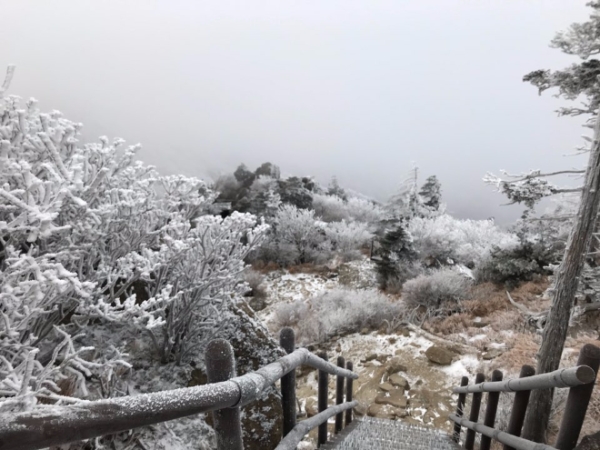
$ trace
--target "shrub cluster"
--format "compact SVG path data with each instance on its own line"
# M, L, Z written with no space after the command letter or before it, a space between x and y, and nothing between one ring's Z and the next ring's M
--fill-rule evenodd
M376 290L358 290L337 289L327 291L307 300L297 300L291 303L280 304L275 311L275 321L278 328L289 326L296 330L298 342L304 345L324 342L332 336L348 333L358 332L365 328L372 329L377 329L384 325L400 318L403 312L403 308L401 303Z
M453 269L449 268L444 268L433 271L427 275L421 275L404 283L402 290L402 299L407 307L412 308L421 306L425 308L430 312L440 312L455 309L458 303L462 300L468 298L472 282L469 278Z

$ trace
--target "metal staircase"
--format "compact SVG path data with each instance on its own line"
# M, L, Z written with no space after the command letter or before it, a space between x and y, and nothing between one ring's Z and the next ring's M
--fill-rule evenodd
M366 417L354 421L344 429L331 441L321 446L320 449L329 450L417 450L455 450L459 448L447 433L434 429L410 425L396 421Z

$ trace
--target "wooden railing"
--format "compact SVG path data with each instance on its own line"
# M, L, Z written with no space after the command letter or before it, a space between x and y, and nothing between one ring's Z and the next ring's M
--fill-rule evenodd
M462 377L461 386L452 390L459 394L456 413L448 417L455 422L453 438L458 444L462 426L467 428L464 444L465 450L473 450L476 432L482 434L479 450L489 450L492 438L504 444L504 450L573 450L576 446L593 390L600 362L600 348L587 343L581 350L577 367L559 370L549 373L536 375L532 366L523 365L519 378L502 381L503 375L499 370L493 372L491 382L486 382L483 374L477 374L474 385L468 385L468 377ZM566 388L570 388L559 432L554 446L532 442L520 437L531 390L539 389ZM515 392L515 396L507 431L501 431L494 428L500 392ZM489 394L483 423L478 423L483 391ZM473 393L469 419L462 418L466 400L466 395Z
M209 342L206 353L206 365L209 384L187 388L95 401L83 402L70 406L46 406L30 412L0 414L0 450L34 450L53 446L57 446L171 420L204 412L212 411L218 450L243 450L240 408L258 399L268 387L281 380L283 415L283 438L276 450L293 450L307 433L318 426L319 445L327 441L327 420L336 415L336 433L342 428L342 415L346 412L346 425L352 421L352 409L358 403L352 400L352 380L359 377L352 371L352 363L348 362L344 368L343 359L338 359L338 366L328 363L324 354L319 357L302 348L295 349L293 330L287 328L281 331L281 343L288 355L254 372L236 377L233 350L228 341L220 339ZM319 370L319 414L296 424L295 369L303 364ZM337 376L337 393L335 406L327 408L327 378L329 374ZM344 379L348 379L346 401L343 400Z

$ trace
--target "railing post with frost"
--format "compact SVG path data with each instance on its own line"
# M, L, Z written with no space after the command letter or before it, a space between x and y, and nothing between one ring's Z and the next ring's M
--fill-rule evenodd
M337 375L336 380L336 404L338 405L344 403L344 377L340 375ZM341 412L336 415L335 424L335 434L339 433L343 427L343 412ZM338 367L344 368L345 364L345 360L342 356L338 356L337 361Z
M481 405L482 393L480 392L475 392L472 397L471 408L470 412L469 421L476 423L478 421L479 413ZM468 429L465 440L464 448L467 450L473 450L475 441L475 436L476 432L472 429ZM481 383L485 381L485 377L482 373L478 373L475 380L475 384Z
M456 414L459 418L463 416L463 413L466 400L467 393L459 393L458 398ZM457 444L460 439L461 426L459 422L454 423L453 439ZM468 377L464 376L463 375L460 386L468 386Z
M296 391L295 369L281 378L282 409L283 411L283 438L296 426ZM285 327L280 331L280 346L289 354L295 350L295 337L293 329Z
M588 406L593 390L595 384L595 380L590 383L570 388L566 404L562 421L556 442L554 446L561 450L572 450L576 445L584 421ZM580 352L577 365L586 365L592 368L596 375L600 365L600 348L590 344L586 344Z
M508 426L507 433L515 436L520 437L531 392L530 390L516 391L514 399ZM524 365L521 369L519 378L526 378L535 375L535 369L529 365ZM503 450L515 450L514 448L504 444Z
M352 402L353 398L353 378L348 378L346 382L346 402ZM352 409L348 409L345 413L345 426L348 426L352 421ZM346 364L346 369L353 372L353 363L349 360Z
M501 392L489 392L486 410L484 418L484 425L491 428L494 428L500 393ZM491 444L491 438L488 436L482 435L479 450L490 450ZM502 381L503 377L502 371L497 370L493 370L491 381L493 382Z
M328 397L328 373L322 370L318 370L318 408L319 414L327 409ZM327 420L323 424L319 425L318 430L318 438L317 443L319 447L327 442ZM319 357L327 361L327 356L324 352L319 354Z
M239 406L212 411L215 432L216 432L218 450L243 450L242 431L241 427L240 410ZM210 342L207 347L205 358L208 380L209 383L215 383L225 381L236 376L233 350L229 342L223 339L218 339Z

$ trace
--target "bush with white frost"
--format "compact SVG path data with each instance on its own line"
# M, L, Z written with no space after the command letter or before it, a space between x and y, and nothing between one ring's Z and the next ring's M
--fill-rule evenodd
M65 119L57 110L45 115L37 109L35 100L29 100L23 108L18 97L1 97L0 102L0 342L0 411L32 410L39 402L59 404L126 393L124 373L136 355L127 355L133 337L146 340L152 351L143 358L157 357L161 362L180 362L204 344L226 319L228 307L240 297L245 286L240 281L246 255L258 243L268 227L258 224L254 216L236 213L225 219L202 214L204 209L216 196L201 180L182 176L161 176L151 167L133 160L139 146L123 147L123 140L102 138L99 143L79 144L81 125Z
M436 217L426 218L414 217L409 224L408 231L412 235L415 249L419 254L421 259L432 258L443 263L449 258L457 263L466 264L478 264L488 258L493 248L509 249L518 246L518 239L516 235L503 231L490 220L461 220L445 214Z
M358 290L334 289L322 293L307 300L297 300L291 303L277 305L274 315L276 324L279 328L290 326L296 330L298 342L303 345L324 342L334 335L357 332L365 328L372 329L377 329L400 318L403 311L401 303L376 290Z
M356 197L351 197L344 201L340 196L314 193L313 196L313 208L317 217L326 222L338 222L343 220L361 222L369 224L375 224L384 218L384 209L371 201Z
M433 314L455 308L458 302L468 297L471 284L471 280L464 275L450 268L444 268L442 269L433 271L429 274L425 275L421 275L404 283L402 290L402 298L406 306L410 308L423 307Z

